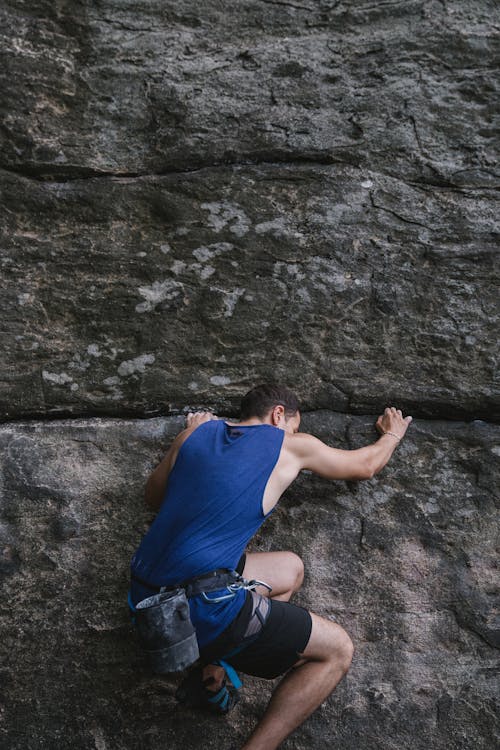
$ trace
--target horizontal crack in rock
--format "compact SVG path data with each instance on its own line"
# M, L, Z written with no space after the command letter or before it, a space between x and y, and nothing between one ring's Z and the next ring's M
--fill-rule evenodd
M216 169L237 166L246 166L250 167L262 165L313 164L324 166L331 166L337 164L348 166L356 166L335 157L327 158L323 155L294 155L290 158L284 158L278 154L271 154L270 156L254 158L250 157L237 160L227 160L208 162L190 166L178 167L173 166L153 171L111 171L94 169L89 167L77 166L69 168L56 165L52 167L32 166L27 165L16 167L0 164L0 169L10 173L44 182L61 182L76 181L84 179L123 178L130 178L159 177L174 174L190 173L208 169Z
M448 190L463 194L481 190L498 191L500 188L490 185L458 185L444 177L428 178L421 180L413 180L396 173L387 172L355 164L332 155L318 154L301 155L297 154L281 155L279 153L235 160L227 160L182 167L169 167L155 171L110 171L81 166L63 167L56 165L52 167L32 166L26 165L15 167L11 165L0 164L0 171L28 179L54 184L96 179L137 179L161 177L178 174L189 174L205 170L244 167L303 165L330 167L336 166L349 168L399 181L413 188L426 190L434 188Z
M101 419L128 420L167 419L178 417L185 417L191 407L186 407L185 411L178 410L169 412L153 411L125 410L118 412L111 410L102 410L94 412L69 412L61 410L53 414L32 414L21 417L17 416L0 419L0 427L11 425L37 422L46 423L61 421L75 421ZM447 422L451 424L466 423L479 421L487 425L495 425L500 424L500 419L486 419L471 415L468 417L463 415L458 418L427 415L418 415L413 411L413 421L436 422ZM364 411L341 411L337 409L329 409L321 408L301 412L302 418L322 412L326 412L335 415L376 419L375 412L371 413ZM238 413L227 411L223 417L234 419L238 418Z

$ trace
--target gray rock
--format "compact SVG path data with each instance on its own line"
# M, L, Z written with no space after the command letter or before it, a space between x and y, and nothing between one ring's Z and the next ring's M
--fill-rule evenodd
M250 2L235 6L210 2L87 2L37 3L9 0L0 11L0 104L5 114L0 131L2 318L1 346L6 360L0 386L0 418L46 415L147 415L174 413L187 402L235 412L236 393L259 380L285 378L297 387L306 408L328 408L357 413L377 410L391 401L422 416L498 418L498 386L493 382L497 320L493 265L498 229L493 119L499 84L492 64L499 40L489 2L453 2Z
M174 413L188 403L235 413L241 393L259 381L283 379L296 389L306 409L330 408L353 413L377 412L391 402L417 415L498 419L500 398L494 375L497 361L497 281L492 230L498 222L489 190L463 193L435 187L431 190L375 173L342 166L269 165L207 169L190 174L134 179L97 179L43 184L4 172L0 176L3 203L1 251L4 285L0 303L4 373L0 383L0 414L7 417L59 414L145 415Z
M352 634L356 649L353 667L332 697L284 744L291 748L325 748L325 744L359 750L412 747L416 750L489 750L495 746L497 688L494 679L499 626L494 617L498 596L495 544L497 525L494 484L499 472L500 428L481 423L452 423L416 420L385 471L369 482L329 482L304 472L251 545L253 550L291 549L305 560L306 579L297 601L324 616L334 618ZM143 482L183 422L182 418L144 420L75 420L10 424L0 427L2 489L0 511L2 597L0 658L2 678L2 745L13 750L40 748L196 748L202 735L207 746L224 748L239 744L264 709L273 684L246 677L242 700L226 722L178 708L173 696L178 678L154 678L147 671L128 619L126 600L129 559L153 516L142 505ZM374 440L373 417L348 417L327 411L304 416L304 429L339 447L352 448Z
M494 73L494 57L499 48L492 3L482 0L376 3L368 1L290 3L252 1L239 6L184 0L166 5L163 0L130 3L119 0L27 4L19 0L10 0L2 9L1 72L2 105L7 114L1 132L2 165L34 175L132 174L191 169L209 164L247 160L271 161L295 159L345 163L429 184L492 187L497 184L494 115L499 82Z
M336 445L355 447L374 438L372 415L391 402L419 417L384 474L366 483L331 483L303 474L255 541L254 550L291 548L305 559L307 574L298 602L345 625L357 645L353 668L336 692L284 745L299 750L337 746L352 750L490 750L497 745L495 658L498 636L495 542L499 450L498 325L496 249L498 236L496 125L498 31L494 4L485 0L357 1L259 0L237 3L150 0L42 1L6 0L0 9L0 321L0 421L12 420L0 427L0 626L0 743L11 750L108 748L148 750L238 745L264 711L271 685L248 677L241 703L226 723L176 707L174 679L153 678L146 670L128 618L126 603L128 561L151 519L140 502L145 478L183 422L179 412L194 406L234 415L242 392L261 380L282 380L296 389L304 407L306 428Z

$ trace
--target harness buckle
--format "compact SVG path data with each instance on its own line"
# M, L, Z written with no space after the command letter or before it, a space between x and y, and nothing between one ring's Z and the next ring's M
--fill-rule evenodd
M264 586L270 592L272 591L272 587L263 581L253 579L250 581L240 576L238 576L237 580L233 583L228 584L225 588L230 593L214 597L209 597L206 592L201 592L201 596L209 603L219 603L230 599L234 597L238 591L243 589L246 590L254 591L257 586Z
M272 587L268 584L262 581L254 579L252 579L252 580L248 582L248 585L244 587L247 588L251 590L254 590L258 585L263 586L270 592L272 591Z

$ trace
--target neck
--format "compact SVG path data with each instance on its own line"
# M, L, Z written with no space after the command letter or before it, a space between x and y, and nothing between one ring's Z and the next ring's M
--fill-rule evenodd
M242 420L237 423L228 421L228 424L244 426L252 426L262 424L272 424L270 420L264 419L260 419L256 417L252 417L246 420Z

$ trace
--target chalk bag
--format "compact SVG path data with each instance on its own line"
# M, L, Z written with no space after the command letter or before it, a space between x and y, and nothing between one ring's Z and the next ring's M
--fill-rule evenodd
M136 624L142 646L147 656L150 666L155 674L160 674L181 671L196 661L199 657L199 651L195 630L191 622L188 600L184 589L180 588L172 590L164 591L143 600L136 605Z

